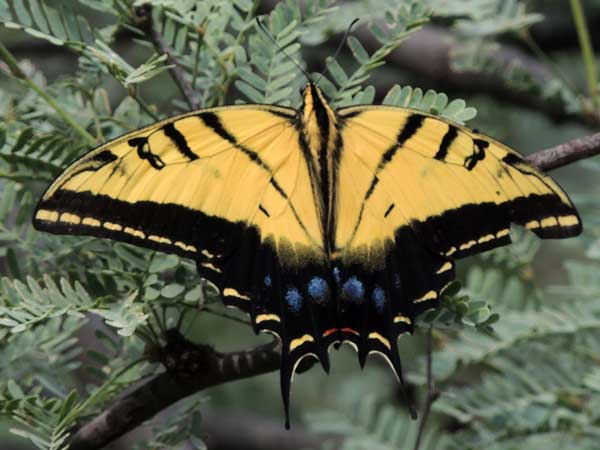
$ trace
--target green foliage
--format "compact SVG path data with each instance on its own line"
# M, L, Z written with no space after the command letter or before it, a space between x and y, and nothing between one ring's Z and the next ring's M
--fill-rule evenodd
M88 321L71 317L70 318L49 320L43 325L32 329L28 333L9 334L7 329L2 330L3 347L1 351L2 359L0 370L3 380L12 379L23 379L33 375L39 379L54 380L44 383L48 385L54 384L62 376L66 376L81 366L78 360L82 353L82 349L78 345L78 341L75 336Z
M249 65L238 67L239 80L235 83L236 87L251 101L255 103L273 103L288 106L292 105L296 106L300 103L299 88L306 81L294 62L299 60L301 47L299 41L308 26L322 20L326 14L330 14L335 9L327 6L333 2L319 1L307 2L304 16L297 2L287 1L278 4L270 14L266 21L267 31L263 31L256 27L256 33L249 37Z
M13 380L8 381L5 392L0 393L0 397L4 407L3 412L10 415L22 428L14 428L10 430L15 434L31 441L37 448L47 450L64 450L68 448L66 442L69 435L68 428L71 423L65 420L76 398L76 392L74 391L62 401L56 398L44 398L40 392L34 392L28 396Z
M177 415L168 417L166 421L158 421L150 424L152 431L152 436L149 440L142 442L135 446L135 450L144 450L150 448L158 450L206 450L207 448L203 440L201 408L201 402L193 401L181 408Z
M52 44L60 46L67 45L81 48L93 41L93 29L82 15L77 15L73 8L62 2L53 2L41 0L10 0L0 5L0 21L8 28L20 29L34 37L47 40Z
M32 128L25 128L14 137L14 142L7 142L6 137L7 131L0 128L0 156L10 168L3 176L15 181L38 180L50 181L57 175L67 162L73 160L73 155L81 151L82 147L72 147L66 137L52 133L36 136ZM71 150L66 153L65 148Z
M430 89L424 94L420 88L413 88L409 86L403 86L395 85L388 91L381 104L415 109L427 112L434 115L438 115L459 123L463 123L474 118L477 113L476 109L472 107L467 107L465 101L461 99L455 99L449 103L447 95Z
M77 69L50 82L32 63L19 61L25 76L53 98L64 112L100 143L189 106L165 88L174 62L159 54L136 7L151 4L151 23L171 52L183 79L195 91L193 101L205 107L246 101L298 106L305 78L295 64L306 67L304 57L335 33L343 32L356 16L373 45L351 33L340 58L325 57L323 74L311 74L336 106L373 103L377 94L383 95L383 104L417 109L461 123L473 120L478 112L461 99L451 99L443 92L396 84L387 92L375 92L375 76L389 54L429 20L453 27L462 45L450 55L452 66L459 71L499 73L516 91L551 101L568 113L585 114L581 100L558 74L541 86L526 67L493 63L498 38L510 35L528 45L528 28L542 17L515 0L401 0L336 2L332 0L283 1L261 19L267 33L255 22L259 1L247 0L152 0L147 2L88 0L51 2L47 0L11 0L0 3L0 22L6 28L76 54ZM14 433L42 449L64 449L69 430L102 410L133 383L153 374L157 367L145 363L167 327L178 326L219 347L231 337L233 323L244 319L224 313L217 291L199 281L193 262L123 244L89 238L53 236L35 232L29 224L35 202L50 180L90 146L88 142L21 79L10 77L0 65L0 260L2 271L0 294L0 413L10 421ZM591 241L585 259L566 263L567 279L547 289L538 287L539 241L526 233L515 233L513 246L485 254L459 269L461 282L447 286L439 308L420 317L416 337L401 340L407 376L421 399L425 390L426 358L420 344L423 331L433 328L434 343L433 372L442 396L436 403L420 449L510 449L595 448L599 429L600 379L597 356L600 349L600 307L593 305L600 295L600 244ZM321 399L307 421L313 430L341 435L341 440L326 443L323 448L362 449L413 448L418 429L394 394L352 367L330 392L331 403ZM204 448L201 415L203 402L193 401L179 406L169 418L148 424L149 436L137 448ZM585 210L598 210L597 191L574 197ZM600 221L585 217L592 234L598 235ZM227 326L208 320L195 326L209 314L223 318ZM585 167L596 176L598 163L588 162ZM237 404L245 398L237 390L233 396ZM271 387L261 378L261 392Z
M132 383L138 381L142 375L141 369L131 370L130 365L120 366L118 371L108 377L101 378L103 382L100 386L88 388L86 399L82 399L75 389L65 390L65 386L56 385L57 380L49 376L46 380L38 375L32 381L29 376L17 383L14 379L9 379L0 383L0 412L11 417L18 427L10 429L14 434L26 438L36 447L42 450L65 450L69 447L66 444L72 428L80 418L99 413L98 406L104 404L117 393ZM48 390L52 395L48 397Z
M420 25L428 21L429 11L421 2L412 1L402 5L396 4L385 9L385 29L377 23L372 23L369 30L379 45L378 49L370 55L357 38L349 36L347 44L356 62L356 66L351 74L346 73L339 63L332 57L326 59L326 70L331 78L323 77L320 82L326 95L330 98L333 105L337 107L348 106L358 104L369 104L373 102L375 94L374 86L362 86L369 78L372 71L385 63L384 58L402 43L414 31L418 29Z
M340 444L339 437L323 445L322 450L351 450L374 449L384 450L407 449L412 448L418 432L418 422L410 419L405 412L391 405L383 403L382 399L372 395L365 396L363 391L359 391L361 396L352 396L351 400L346 398L335 410L311 414L309 418L309 425L313 431L344 436ZM449 440L436 429L430 427L422 440L422 450L439 450L447 448Z
M478 37L485 37L508 33L517 33L542 20L544 15L537 13L527 12L526 4L518 0L501 1L497 0L473 0L464 2L448 2L436 12L441 16L447 16L463 17L455 22L456 29L465 36Z
M506 1L494 0L481 0L438 2L437 0L430 0L431 5L436 5L436 15L443 19L453 18L453 26L457 35L457 44L452 50L451 64L454 70L460 72L483 72L497 76L516 91L524 93L533 93L548 102L570 113L586 114L585 105L557 67L551 64L545 67L549 75L541 78L535 71L540 67L526 66L507 55L497 57L499 49L497 42L498 36L509 35L519 40L535 54L546 60L546 58L529 35L529 28L543 19L543 14L528 11L526 2L515 0Z
M60 280L60 289L51 278L45 277L44 281L45 287L42 287L33 277L27 277L26 284L17 279L13 280L2 278L2 288L5 305L0 308L0 326L6 327L13 333L20 333L34 327L41 321L61 316L84 317L83 312L89 309L94 303L89 295L78 282L72 287L65 278Z

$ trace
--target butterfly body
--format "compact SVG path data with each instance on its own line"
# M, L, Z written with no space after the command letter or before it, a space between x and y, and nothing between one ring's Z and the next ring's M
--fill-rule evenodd
M160 122L106 143L72 164L46 191L37 208L34 220L36 228L56 233L85 234L106 237L192 258L197 262L198 272L220 289L226 305L237 307L250 314L254 330L275 333L282 341L281 383L287 413L291 379L301 359L314 355L328 371L330 345L348 341L357 350L361 366L373 351L384 356L401 379L400 362L395 340L403 332L412 332L416 315L437 305L440 291L454 278L454 260L508 243L511 223L522 225L543 238L576 236L582 228L575 208L560 187L514 151L487 136L422 112L386 106L358 106L333 110L316 84L309 83L303 91L304 102L300 110L268 105L241 105L196 111Z

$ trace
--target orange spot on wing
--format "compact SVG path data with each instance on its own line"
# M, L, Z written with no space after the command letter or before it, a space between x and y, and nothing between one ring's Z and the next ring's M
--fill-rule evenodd
M360 333L357 331L351 328L346 328L348 327L340 329L343 332L350 333L355 335L360 336Z
M345 327L347 328L343 328L340 330L337 328L332 328L325 331L322 336L325 337L329 336L334 333L338 331L339 331L352 334L359 336L361 336L359 332L351 328Z
M323 333L323 337L326 337L334 333L339 330L336 328L332 328L327 330Z

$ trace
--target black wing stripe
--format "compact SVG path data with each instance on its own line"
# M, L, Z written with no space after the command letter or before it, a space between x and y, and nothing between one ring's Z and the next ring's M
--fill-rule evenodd
M166 136L170 138L179 152L191 161L198 159L198 155L195 154L190 148L187 141L183 135L175 126L173 122L164 125L162 129Z
M145 247L186 255L196 252L187 250L186 246L193 246L198 249L214 247L217 241L214 236L232 236L239 232L240 225L181 205L169 203L165 204L149 201L127 202L102 194L64 190L58 190L52 197L41 202L38 209L57 212L55 220L51 221L36 218L33 225L38 229L58 233L80 234L104 237L132 243ZM81 223L74 225L57 219L63 212L80 217ZM158 239L154 240L150 237L155 235ZM146 220L150 216L154 220ZM85 218L92 219L86 222Z
M255 151L239 143L237 140L223 125L217 114L210 112L204 112L197 115L205 125L213 130L219 136L230 143L236 148L242 152L252 161L264 170L268 172L272 177L270 181L271 184L283 198L288 199L287 194L273 177L274 174L272 169L265 163Z
M474 169L480 160L481 161L485 159L486 153L485 149L489 146L489 142L479 139L473 139L473 153L464 160L464 166L470 171Z
M389 205L389 206L384 214L384 218L387 218L388 216L391 212L395 206L395 204L393 203Z
M288 201L291 210L296 220L306 235L312 239L312 238L294 206L291 202L288 195L274 177L274 172L260 157L257 152L238 142L236 138L225 128L217 114L210 112L204 112L197 115L205 125L213 130L219 136L230 143L236 148L246 155L249 159L271 175L269 182L273 187L284 199Z
M95 161L97 161L105 164L108 163L112 162L118 159L118 157L108 149L106 149L97 154L93 156L90 160Z
M373 193L379 181L378 175L393 158L396 152L413 136L414 136L424 123L426 117L419 114L412 114L408 118L399 132L395 143L388 148L381 158L371 182L367 190L359 212L358 218L350 238L350 242L352 241L358 230L363 216L366 203Z
M406 121L402 128L399 132L395 143L388 148L381 158L366 195L365 198L365 202L371 196L378 181L378 175L393 158L396 153L410 138L414 136L424 123L425 116L418 114L412 114Z
M458 130L454 125L449 124L448 129L441 142L438 150L434 157L434 158L438 160L443 161L447 155L450 147L458 135Z
M275 116L278 117L286 119L291 123L289 124L295 124L295 123L297 119L297 112L293 110L291 111L286 111L273 108L267 108L266 111Z
M426 117L419 114L412 114L405 122L396 139L396 141L383 155L377 169L377 173L381 171L393 158L395 154L404 144L407 141L416 134L423 124Z

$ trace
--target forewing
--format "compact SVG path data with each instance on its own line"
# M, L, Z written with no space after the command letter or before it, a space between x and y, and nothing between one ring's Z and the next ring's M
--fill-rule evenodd
M34 222L39 228L53 232L105 236L187 256L196 256L206 245L196 246L204 238L195 232L200 223L207 229L206 218L250 224L260 222L260 207L271 209L275 216L290 204L284 193L293 190L296 183L298 158L281 143L293 138L292 128L287 120L266 109L235 108L222 110L217 108L174 118L128 134L101 146L74 163L51 185L39 203ZM320 238L314 216L305 226L306 232L299 239L307 243Z

